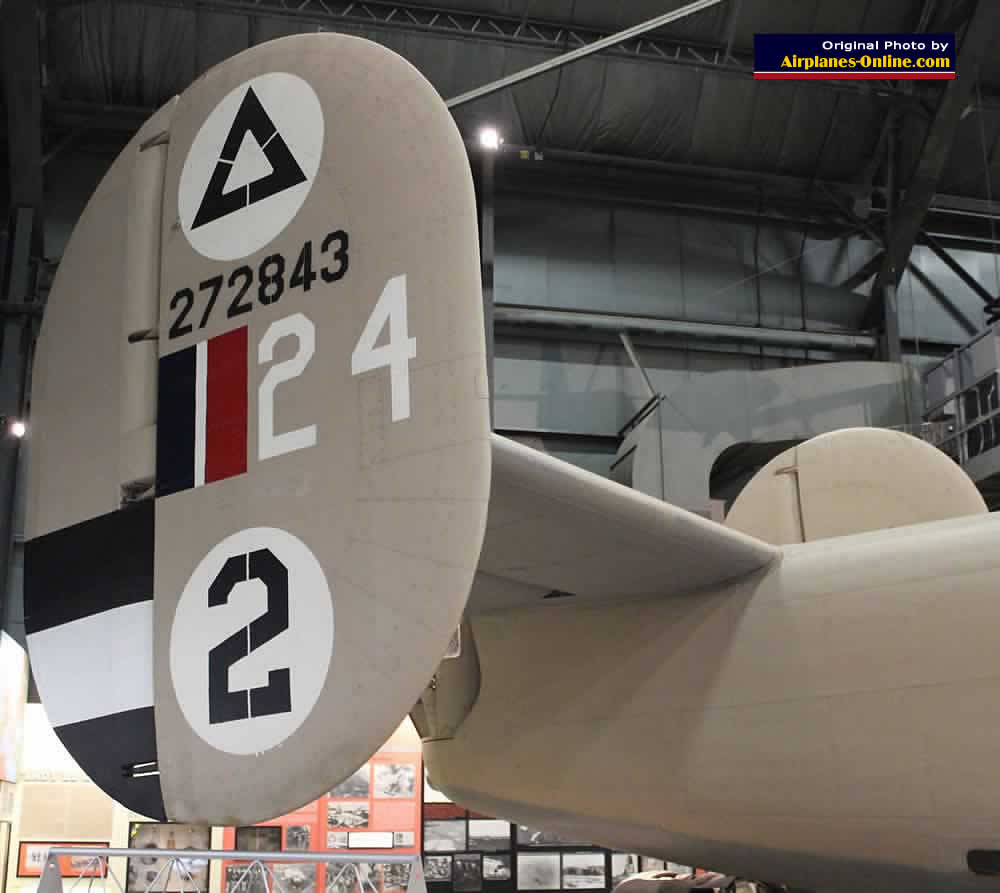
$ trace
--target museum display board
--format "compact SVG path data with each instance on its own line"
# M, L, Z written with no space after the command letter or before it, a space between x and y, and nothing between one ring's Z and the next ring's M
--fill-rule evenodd
M464 809L428 783L423 769L418 738L410 723L404 723L385 746L354 774L316 800L291 813L250 827L215 829L199 826L145 821L113 803L86 779L64 751L43 717L28 716L26 742L31 744L23 765L24 796L19 817L18 839L10 856L11 893L30 893L42 851L54 842L154 848L208 849L213 846L251 852L333 852L349 854L421 854L430 893L554 893L581 890L610 891L623 878L638 871L683 870L683 866L616 852ZM184 862L197 890L207 893L276 893L279 884L283 893L405 893L409 868L375 863L357 864L358 873L342 866L277 861L271 865L278 884L258 873L246 876L247 863L232 861L211 865L192 858ZM166 861L151 854L114 870L125 872L127 893L141 893L160 873ZM176 872L166 885L166 893L180 893ZM63 874L71 877L74 871L71 856Z
M22 841L19 845L17 868L17 877L41 877L47 855L50 847L88 847L108 848L109 841L82 842L48 841ZM64 878L91 877L107 877L107 860L103 857L98 863L91 855L81 856L64 855L59 857L60 873Z
M582 841L475 813L453 803L424 777L423 829L425 876L431 893L535 893L542 891L611 890L624 878L639 871L668 870L687 872L685 867L632 854L614 852Z
M209 861L203 858L181 859L178 866L171 866L168 858L146 855L141 857L128 859L127 866L126 893L143 893L149 888L163 893L209 893ZM177 823L131 822L129 829L129 848L141 849L207 850L211 848L211 828L207 826Z
M422 765L419 739L409 722L402 724L387 744L356 772L325 795L294 812L254 826L223 829L224 849L267 852L300 851L351 853L419 854L421 850L421 823ZM277 862L268 864L284 893L356 893L361 885L366 893L386 893L404 891L409 880L408 865L358 864L357 873L340 865ZM225 861L222 893L268 893L275 886L269 877L245 873L246 863Z
M6 632L0 632L0 780L14 784L18 778L18 754L24 719L25 697L27 682L27 663L25 650Z

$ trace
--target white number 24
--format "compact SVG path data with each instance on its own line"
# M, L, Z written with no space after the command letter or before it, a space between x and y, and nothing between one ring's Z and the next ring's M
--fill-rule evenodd
M393 422L408 419L410 415L409 361L416 357L416 339L408 335L406 274L389 279L376 303L351 356L351 376L388 366L390 372L391 418ZM270 367L260 383L258 393L258 459L263 460L313 446L318 442L316 424L279 434L274 433L274 402L277 385L302 375L315 352L315 327L304 314L297 313L271 323L258 345L258 363L263 364L271 362L276 342L286 336L294 336L299 344L294 355ZM389 338L386 344L376 347L376 342L388 322Z

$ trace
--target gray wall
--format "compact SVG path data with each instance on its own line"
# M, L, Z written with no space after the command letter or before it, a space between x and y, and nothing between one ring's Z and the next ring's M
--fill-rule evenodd
M695 321L832 331L855 329L863 314L871 283L853 292L840 285L878 251L871 241L850 233L825 240L798 231L643 209L584 204L501 194L497 200L495 291L496 303L631 314ZM495 359L496 421L499 428L549 430L599 434L615 433L647 399L646 389L620 345L536 335L520 330L498 334ZM671 348L638 344L639 353L655 388L669 395L707 372L764 369L837 359L869 359L791 349L712 346L691 342ZM906 273L899 290L902 337L961 344L969 337L920 282ZM978 326L985 322L981 300L925 248L917 248L912 259ZM995 294L997 286L991 255L955 250L956 257ZM613 458L611 451L590 444L581 459L567 452L564 457L605 473ZM558 456L566 442L543 438L542 445ZM919 367L929 360L915 353L907 358Z
M497 301L572 309L607 310L680 319L800 328L804 301L808 328L849 330L855 326L866 298L833 286L871 256L871 245L857 240L814 240L798 232L750 225L642 209L602 206L503 196L497 203L496 233L497 255L495 292Z

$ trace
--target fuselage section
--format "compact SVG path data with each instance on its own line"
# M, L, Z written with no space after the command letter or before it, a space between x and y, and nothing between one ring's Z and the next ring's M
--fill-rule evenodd
M1000 658L995 641L1000 624L1000 518L983 515L786 547L780 561L731 585L672 598L574 606L569 598L528 610L473 619L482 675L480 697L453 739L424 743L433 783L471 808L622 849L811 889L844 889L862 883L902 891L981 888L990 881L969 872L965 856L970 849L1000 849Z

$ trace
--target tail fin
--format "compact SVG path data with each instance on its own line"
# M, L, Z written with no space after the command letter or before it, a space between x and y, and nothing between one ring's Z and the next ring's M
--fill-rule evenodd
M773 547L489 434L475 197L464 145L444 102L413 67L381 46L346 36L313 33L257 46L213 69L150 120L115 162L77 225L50 298L37 354L25 605L32 663L51 721L71 752L109 795L144 814L211 824L248 824L296 809L352 773L390 734L413 704L429 737L449 737L477 699L480 672L472 639L424 691L466 610L498 610L556 595L598 598L675 594L752 572L778 555Z
M463 141L443 101L414 67L381 46L348 36L312 33L254 47L208 72L144 127L111 168L77 225L50 298L37 356L26 598L31 655L42 696L64 741L109 794L141 812L187 821L248 824L296 808L353 771L386 739L423 690L461 617L482 543L489 491L490 451L475 198ZM55 640L77 642L78 661L61 658ZM65 548L80 558L62 573L51 570ZM149 536L128 538L140 514ZM103 747L111 728L118 730L116 748Z

